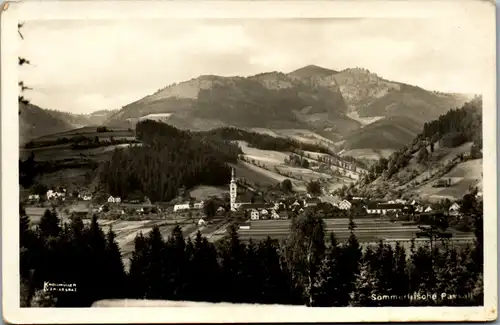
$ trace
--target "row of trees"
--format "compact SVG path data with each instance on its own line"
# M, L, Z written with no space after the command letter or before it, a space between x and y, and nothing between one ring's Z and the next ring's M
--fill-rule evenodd
M95 301L100 299L125 297L126 275L120 251L115 238L115 234L111 229L105 235L94 217L89 225L84 225L81 219L75 218L68 223L62 224L55 211L46 210L37 226L33 227L23 208L20 206L20 264L21 286L21 306L57 306L66 307L89 306ZM46 283L65 283L76 284L76 292L52 292L44 290Z
M458 248L445 241L440 247L412 246L409 251L399 244L394 246L381 242L374 247L370 246L363 250L355 235L356 226L352 218L349 225L349 237L344 241L338 241L334 234L327 234L323 220L312 210L308 210L292 219L290 235L280 242L268 239L258 243L240 241L235 224L230 227L227 235L219 242L211 243L198 232L194 240L184 238L181 228L176 226L165 241L158 225L146 235L140 234L135 238L129 273L125 273L113 230L104 235L95 218L87 227L77 218L62 226L54 212L47 211L34 231L21 209L21 271L23 287L23 304L28 305L41 295L43 303L36 299L38 305L75 306L88 306L97 299L113 298L162 299L195 301L276 304L293 304L313 306L348 306L479 305L483 303L482 213L478 204L472 202L469 210L475 221L476 241L472 247ZM50 294L42 291L44 281L76 283L77 292L54 292ZM440 293L437 299L418 299L430 293ZM440 299L442 293L447 294L447 299Z

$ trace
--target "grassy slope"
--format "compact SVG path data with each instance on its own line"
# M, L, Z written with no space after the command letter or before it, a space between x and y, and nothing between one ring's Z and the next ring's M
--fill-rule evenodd
M407 117L397 116L392 116L381 119L367 125L362 128L352 132L343 138L342 148L346 150L361 149L394 149L403 147L412 141L421 130L422 125L417 121Z
M240 164L255 173L261 174L265 179L273 179L275 184L289 178L297 191L305 191L308 182L313 180L324 179L329 180L327 187L332 190L354 180L347 177L334 177L331 175L314 171L310 169L289 166L284 164L284 160L289 156L290 152L282 152L258 149L249 147L244 141L239 141L240 145L247 160L254 160L258 167L252 163L242 162ZM319 156L327 156L329 155L313 152L306 152L311 156L307 159L311 162L315 162ZM358 174L349 171L348 174L357 179ZM261 183L256 176L251 176L248 180L256 179L257 183ZM282 173L291 174L291 176L280 175L278 171ZM342 169L333 165L331 170ZM263 180L264 184L268 184L268 180ZM248 177L241 176L243 179Z
M469 142L454 148L446 148L440 147L438 142L436 142L434 151L428 160L426 165L417 163L417 153L414 154L408 165L397 173L397 177L390 180L384 180L380 177L371 184L369 188L377 187L385 189L389 188L403 190L404 192L413 196L424 198L431 200L438 200L447 198L452 199L459 199L467 192L470 186L478 186L480 189L482 185L482 159L476 159L458 163L452 170L441 176L438 172L440 168L454 160L458 154L469 152L472 144L473 143ZM453 186L446 188L435 188L431 186L440 178L451 178ZM403 184L399 183L396 179L401 180L406 179ZM413 177L409 177L412 173L416 173ZM431 152L429 146L427 151Z
M468 191L471 186L474 187L482 188L482 159L474 159L476 160L471 160L457 164L451 171L445 174L442 178L450 178L453 186L446 188L436 188L432 187L433 182L428 182L412 191L420 196L432 200L447 199L459 199Z
M421 122L422 123L435 118L449 110L462 106L466 100L463 96L443 95L438 94L425 90L421 88L404 84L400 84L400 91L390 91L384 96L376 100L369 105L361 108L358 111L360 117L375 116L405 116Z

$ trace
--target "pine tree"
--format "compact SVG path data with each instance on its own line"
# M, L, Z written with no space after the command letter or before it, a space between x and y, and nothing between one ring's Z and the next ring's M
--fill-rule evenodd
M82 285L78 288L79 294L82 298L83 302L86 306L89 306L96 301L104 298L107 279L101 275L101 268L106 265L106 239L104 234L97 221L97 217L94 216L84 234L88 249L86 252L87 257L83 266L85 273L81 280L82 280Z
M213 244L207 241L207 239L202 236L199 230L195 236L192 259L190 266L190 273L191 277L189 283L190 283L189 294L190 300L197 301L202 301L215 302L220 301L221 297L219 290L219 284L224 282L223 281L220 275L220 268L217 259L217 253Z
M228 233L222 242L221 252L222 262L222 276L225 280L224 283L223 300L227 302L244 302L246 298L243 290L244 286L244 270L245 248L240 241L236 227L233 223L228 229Z
M166 245L158 226L156 224L149 233L146 239L146 255L144 269L143 273L144 279L146 285L145 290L145 298L150 299L166 299L172 295L170 294L174 291L166 276L165 266L169 265L170 262L164 260Z
M115 299L124 297L125 276L125 272L120 249L116 241L116 235L112 229L110 226L106 236L105 263L103 270L102 269L104 279L103 298L108 299L113 298Z
M44 213L40 220L38 227L40 232L41 237L46 240L50 237L58 237L61 231L60 220L57 216L56 210L52 210L47 209Z
M435 284L435 275L432 263L431 251L427 247L421 246L411 255L410 259L410 263L408 265L408 271L410 282L410 294L426 294L429 292L433 292ZM420 304L425 303L422 301L414 301L413 304Z
M386 295L392 295L395 288L398 284L393 282L394 280L394 256L393 251L391 246L380 241L376 251L370 264L373 265L374 275L376 276L378 288L373 288ZM393 304L393 300L389 301L382 301L381 305L388 304Z
M26 214L24 207L20 206L20 222L19 226L20 246L19 244L20 252L20 276L26 280L30 275L31 270L35 267L39 259L38 252L41 245L38 242L36 235L31 228L31 223L29 218Z
M246 293L245 302L252 303L261 302L263 298L262 296L263 282L262 284L263 277L262 270L259 264L260 254L258 248L254 243L251 238L246 246L245 253L245 257L243 265L243 289Z
M345 270L341 272L341 276L346 285L341 295L345 298L344 303L347 303L349 299L351 293L354 288L354 281L356 280L356 276L359 274L360 262L362 255L362 251L359 243L354 233L356 225L351 215L350 218L349 227L350 233L349 238L345 247L342 252L341 259L345 266L344 265Z
M262 278L262 289L261 302L267 304L279 303L284 304L290 304L296 302L294 295L287 280L286 274L281 267L279 251L279 247L268 237L267 239L259 244L259 261L258 266L261 270Z
M185 298L187 292L188 282L187 274L189 266L189 259L186 250L186 243L183 236L182 230L178 224L173 229L171 234L166 243L164 261L169 261L165 265L166 268L165 273L165 280L167 283L167 292L163 293L167 295L168 299L181 300Z
M394 304L400 306L409 306L409 299L405 298L409 293L409 279L407 271L407 258L405 250L403 246L398 242L395 247L394 256L393 275L391 280L391 287L394 294L398 296L397 301L394 301Z
M341 249L338 245L338 243L333 232L330 235L330 244L327 250L318 272L314 287L314 295L315 306L322 307L338 306L343 305L339 302L338 298L345 284L341 282L341 270L342 266L340 265Z
M128 287L129 287L128 293L128 297L140 299L145 298L148 284L146 277L146 269L148 261L148 244L146 239L141 232L137 234L134 240L134 249L131 256L130 261L130 267L129 272L127 278Z

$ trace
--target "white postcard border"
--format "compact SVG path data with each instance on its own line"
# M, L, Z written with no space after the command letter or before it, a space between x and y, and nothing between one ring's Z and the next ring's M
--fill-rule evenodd
M497 226L496 117L495 8L494 2L478 1L370 1L353 1L165 1L63 1L59 2L41 1L18 3L4 3L1 15L1 90L2 216L2 263L3 313L5 321L15 323L97 323L244 322L339 322L436 321L476 321L497 319ZM491 59L484 63L491 67L491 74L484 75L483 110L483 144L485 149L483 156L483 169L485 176L483 180L485 256L484 273L484 307L420 307L330 308L233 306L229 307L161 307L94 308L90 311L86 308L19 308L19 276L18 185L19 134L18 115L18 75L17 52L19 41L17 30L18 21L53 19L91 19L232 18L329 18L350 17L409 18L439 16L443 19L456 18L458 15L491 26L491 44L486 48L477 50L492 52Z

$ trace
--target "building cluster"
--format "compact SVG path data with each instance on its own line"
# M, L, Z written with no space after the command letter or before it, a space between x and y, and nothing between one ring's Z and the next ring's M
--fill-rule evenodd
M58 199L65 200L66 193L66 189L60 188L62 189L54 190L48 190L46 194L47 200L51 200Z
M361 197L353 197L349 200L345 199L342 200L338 199L336 203L334 198L333 200L324 199L324 201L329 203L337 207L341 210L349 210L351 207L356 206L360 207L365 210L367 215L386 215L393 212L397 216L400 214L414 214L438 212L446 212L439 208L434 207L431 205L422 205L415 200L409 201L403 199L399 199L387 201L371 201ZM458 216L460 211L460 205L456 202L449 207L447 212L449 215Z
M193 210L200 210L203 208L204 202L205 201L202 201L198 202L189 202L185 203L177 204L173 206L173 211L175 212Z

